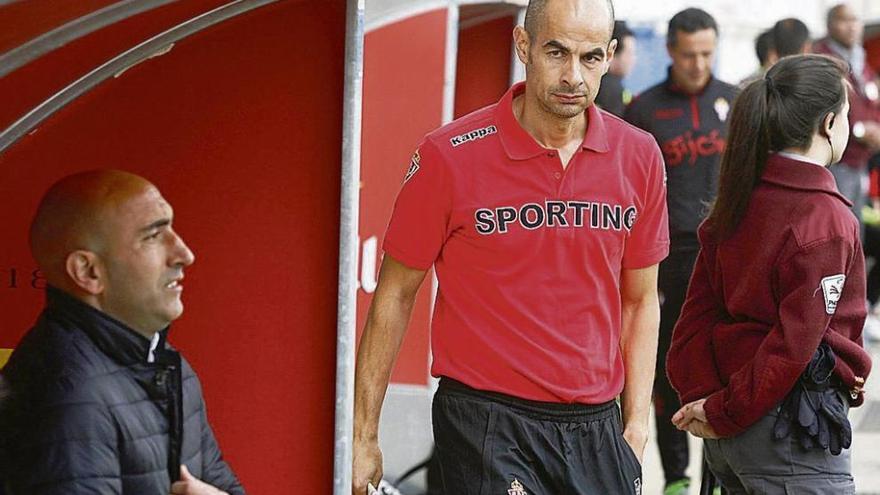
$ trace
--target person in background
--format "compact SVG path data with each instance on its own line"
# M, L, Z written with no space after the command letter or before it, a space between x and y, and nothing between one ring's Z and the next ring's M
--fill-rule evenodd
M595 103L605 110L617 116L622 117L626 106L632 99L632 93L623 86L622 80L630 74L636 62L636 54L637 44L634 34L628 27L625 21L615 21L612 38L618 40L618 44L608 72L603 78Z
M838 189L853 203L852 211L861 222L863 208L867 205L868 163L870 157L880 149L880 91L878 87L877 74L866 62L864 49L861 45L864 26L850 5L840 4L828 10L827 19L828 36L814 43L813 48L814 52L828 55L841 59L849 65L850 69L847 77L850 84L849 92L851 132L849 143L839 165L830 169L837 182Z
M776 23L771 30L773 41L772 41L776 54L777 60L786 56L811 53L812 44L808 27L801 20L794 18L787 18L781 20Z
M675 428L670 419L680 406L676 393L669 384L663 365L699 248L696 231L706 213L706 205L715 198L721 153L725 150L727 120L730 107L736 94L736 87L715 78L711 72L717 46L718 29L714 18L702 9L690 8L677 13L668 23L667 47L672 63L665 81L645 91L630 104L625 113L626 120L652 134L660 146L664 156L668 180L667 202L669 211L670 256L660 264L659 287L663 296L654 397L658 443L665 477L665 495L679 495L687 493L690 481L686 474L689 458L687 434Z
M840 61L819 54L784 57L761 79L748 85L734 103L717 198L699 232L701 250L666 361L668 377L685 405L672 417L676 426L704 439L706 463L729 494L855 495L849 448L853 439L847 410L864 402L863 387L871 369L871 358L862 346L862 327L865 316L865 270L858 223L849 210L850 203L837 189L828 167L841 160L849 135L846 69Z
M740 87L745 87L749 83L764 76L766 72L778 59L773 43L773 34L772 29L768 29L760 34L755 40L755 52L760 65L757 70L742 80L739 84Z

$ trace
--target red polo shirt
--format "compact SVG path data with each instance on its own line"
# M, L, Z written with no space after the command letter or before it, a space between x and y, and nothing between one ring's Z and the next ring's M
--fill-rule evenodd
M828 343L837 357L835 373L849 388L855 386L855 376L867 377L872 363L862 346L862 330L866 313L864 260L859 239L859 226L849 208L850 204L837 190L832 174L824 167L773 154L769 159L761 180L753 192L746 213L733 236L719 243L707 231L705 221L699 232L702 250L697 260L681 315L676 325L666 363L668 376L684 403L708 397L704 407L710 424L722 436L736 435L764 416L788 394L822 340Z
M564 170L556 151L542 148L517 122L512 110L513 97L525 91L522 83L509 90L498 104L477 111L429 134L417 149L396 204L383 244L386 253L407 266L426 270L434 264L439 284L432 325L433 375L453 378L477 389L495 391L527 399L557 402L602 403L621 393L624 377L619 341L621 323L620 270L648 267L661 261L669 251L663 161L653 137L592 105L587 110L588 125L583 143Z

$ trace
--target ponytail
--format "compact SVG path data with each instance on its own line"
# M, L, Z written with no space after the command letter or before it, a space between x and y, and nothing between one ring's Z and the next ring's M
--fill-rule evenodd
M768 106L768 80L762 79L749 84L735 99L731 116L726 147L721 160L718 195L709 215L707 224L716 238L721 239L731 235L746 211L752 191L759 181L764 169L769 151L769 143L767 126Z
M706 228L718 242L733 235L747 210L752 192L762 178L769 153L791 148L808 149L823 118L830 112L840 112L846 99L845 78L848 70L842 62L823 55L801 55L783 58L767 72L764 78L752 82L735 98L730 120L726 147L721 160L718 194L706 221Z

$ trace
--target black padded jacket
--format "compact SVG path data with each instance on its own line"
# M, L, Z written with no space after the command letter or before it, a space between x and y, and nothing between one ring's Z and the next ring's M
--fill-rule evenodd
M177 480L181 463L196 477L233 495L245 493L233 472L224 461L207 418L200 382L187 361L165 341L167 329L162 332L153 363L147 363L150 341L118 321L51 286L47 289L47 305L33 328L24 337L0 375L6 391L0 403L0 472L8 495L74 495L81 494L168 495L172 481Z

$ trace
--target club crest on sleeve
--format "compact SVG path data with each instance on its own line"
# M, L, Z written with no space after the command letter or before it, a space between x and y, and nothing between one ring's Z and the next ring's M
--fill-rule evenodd
M416 150L412 157L411 161L410 166L404 178L404 183L408 182L412 177L418 171L420 167L420 157L419 150Z
M515 478L511 484L508 491L508 495L528 495L522 484Z
M714 105L714 109L719 118L722 122L726 121L730 108L728 101L724 97L720 97L715 100Z
M832 315L835 313L838 303L843 291L845 279L845 275L841 274L825 277L820 281L820 287L824 295L825 309L827 314Z

